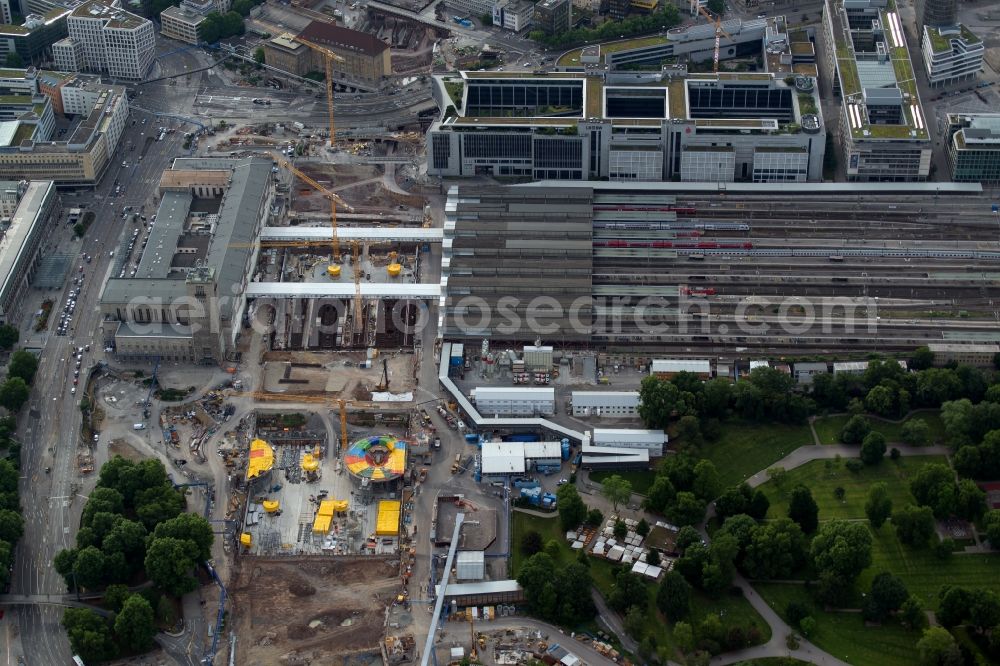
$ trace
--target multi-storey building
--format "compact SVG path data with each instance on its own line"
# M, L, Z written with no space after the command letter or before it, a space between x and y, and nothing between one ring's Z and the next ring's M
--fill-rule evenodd
M615 181L711 181L796 182L821 180L826 135L812 78L797 76L791 84L770 74L719 74L665 79L658 73L614 72L603 68L580 74L525 75L484 72L463 72L463 114L436 123L429 131L428 173L445 176L495 175L550 179L609 179Z
M5 25L13 24L13 13L11 7L11 0L0 0L0 22Z
M208 14L218 10L216 0L183 0L179 6L172 6L160 13L161 25L161 35L168 38L196 45L199 41L198 27L205 21Z
M451 11L461 14L473 16L477 18L486 15L492 15L493 7L496 0L449 0L445 3Z
M534 26L550 35L568 31L572 24L572 0L542 0L535 5L533 22Z
M31 110L10 120L16 127L10 126L0 146L0 179L52 180L61 186L92 186L97 184L107 169L127 122L129 107L124 87L101 84L98 79L86 77L69 78L59 73L16 70L22 73L20 78L10 75L0 81L0 89L7 83L30 86L27 94L13 95L31 100ZM82 119L66 140L51 141L53 108L62 109L65 114L79 115Z
M24 64L38 64L48 59L51 45L67 35L66 19L72 10L64 8L56 8L44 15L30 14L26 16L22 25L12 25L8 22L0 26L0 60L5 60L12 54L16 54Z
M520 32L527 29L532 23L535 5L527 0L498 0L493 7L492 20L494 25L515 32Z
M52 53L54 66L60 71L71 72L77 72L86 68L85 61L84 46L83 42L67 37L55 42L52 46Z
M608 11L609 17L613 20L623 20L628 14L630 7L630 0L609 0L608 5ZM707 2L707 0L698 0L703 1Z
M918 33L922 33L923 27L938 27L951 26L957 24L957 0L915 0L915 16Z
M82 60L78 65L80 70L106 72L115 78L134 80L143 79L154 61L155 39L153 24L148 20L123 10L102 0L89 0L72 11L67 20L68 39L81 44Z
M246 309L245 289L257 263L261 227L267 222L273 198L274 185L270 159L178 158L162 176L159 188L161 198L155 227L141 257L134 277L108 279L100 303L109 342L119 358L223 363L233 353Z
M826 0L824 22L827 63L833 73L833 92L843 99L843 129L840 133L848 180L855 181L923 181L928 177L931 163L931 140L919 98L913 68L906 45L903 29L894 0Z
M981 69L985 52L983 41L965 26L960 24L943 27L925 26L923 31L922 54L929 81L932 86L947 85L976 77Z
M369 82L378 82L391 73L391 58L389 45L372 35L321 21L312 21L299 35L305 39L329 49L343 58L343 62L333 62L334 75L353 80ZM292 34L283 34L264 43L265 62L269 65L301 76L310 71L323 71L325 67L324 56L316 51L295 40Z
M1000 184L1000 114L948 114L949 130L948 155L952 170L952 180L959 182L980 182L990 184Z
M4 229L0 242L0 322L17 325L21 315L23 299L28 292L37 267L40 247L51 231L48 223L52 212L57 206L58 198L54 184L48 181L23 182L18 189L18 202Z

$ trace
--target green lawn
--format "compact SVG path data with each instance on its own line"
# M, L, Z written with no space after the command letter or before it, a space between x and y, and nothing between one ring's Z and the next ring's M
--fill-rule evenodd
M807 425L798 426L782 424L761 424L738 422L728 422L723 424L723 435L718 441L706 443L702 448L701 456L709 459L715 464L724 487L734 485L769 467L789 453L800 446L812 444L812 437Z
M893 621L878 627L866 627L859 613L827 613L815 604L804 586L776 584L755 584L755 590L787 621L785 610L789 602L795 600L804 603L812 609L812 615L817 623L816 632L808 639L834 656L856 666L911 666L919 662L919 655L914 646L920 637L919 633L909 631Z
M720 615L723 627L727 632L730 626L747 626L752 622L756 623L761 633L762 644L770 639L770 629L745 598L728 595L715 599L697 592L692 597L692 611L688 620L694 627L709 613ZM524 559L519 547L521 536L529 530L534 530L540 533L545 544L550 539L556 539L560 545L558 563L569 563L577 556L569 547L560 528L558 518L546 519L514 511L511 548L512 552L512 564L511 577L516 576L517 568ZM648 586L649 597L648 610L646 617L646 632L655 635L658 645L673 647L671 632L663 629L671 626L655 606L656 585L651 582ZM612 589L619 566L602 558L590 557L590 572L595 586L606 598Z
M616 474L620 476L631 483L632 491L645 496L656 478L656 470L635 470L633 471L600 471L590 472L589 478L596 483L600 483L607 478Z
M937 608L937 595L941 585L946 583L966 587L985 587L1000 593L1000 557L996 554L955 554L947 561L938 560L928 549L915 549L900 543L891 524L885 524L873 537L873 564L861 576L858 584L861 589L867 589L875 574L882 571L890 571L902 579L910 592L920 597L927 608Z
M867 466L857 473L847 470L843 461L838 462L834 460L813 461L787 472L786 480L779 490L771 481L761 486L771 503L767 518L779 518L787 515L788 499L792 488L800 484L807 486L811 491L820 509L819 520L865 518L864 506L869 488L875 482L883 481L887 483L894 508L899 508L915 501L909 490L909 481L923 466L933 463L948 463L944 456L921 456L917 457L903 457L896 461L886 458L877 466ZM843 501L836 499L833 490L840 486L846 491Z
M846 423L850 418L849 414L817 418L814 425L820 444L840 444L839 437L840 433ZM920 412L909 417L923 419L928 424L930 431L930 440L932 444L943 443L945 435L944 426L937 411L930 412ZM870 420L873 430L882 433L890 443L901 443L902 423L888 423L874 418Z

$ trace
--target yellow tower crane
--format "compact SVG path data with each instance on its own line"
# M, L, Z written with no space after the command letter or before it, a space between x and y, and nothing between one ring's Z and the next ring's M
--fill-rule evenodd
M277 153L270 152L266 153L277 163L318 191L324 194L331 204L332 262L328 269L328 274L333 278L339 277L342 268L336 263L340 254L340 247L337 229L336 210L338 203L352 213L355 209L338 195L325 187L297 168Z
M710 21L715 23L715 34L713 60L713 71L717 74L719 70L721 36L724 35L732 41L733 37L721 27L722 20L721 15L714 17L709 13L702 6L698 5L697 10Z

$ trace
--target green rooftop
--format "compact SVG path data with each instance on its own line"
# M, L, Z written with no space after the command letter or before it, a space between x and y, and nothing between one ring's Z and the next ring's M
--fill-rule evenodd
M23 78L25 74L25 70L21 69L14 69L0 68L0 77L9 78Z
M599 118L603 116L603 89L604 83L602 77L587 77L585 89L586 97L586 103L585 116L588 118Z
M31 96L25 95L0 95L0 104L23 104L27 105L31 104L32 100Z
M16 146L20 145L22 141L30 139L34 133L36 128L35 124L20 123L13 136L11 145Z
M651 46L667 44L668 40L665 36L647 36L609 43L600 45L602 54L616 53L622 51Z

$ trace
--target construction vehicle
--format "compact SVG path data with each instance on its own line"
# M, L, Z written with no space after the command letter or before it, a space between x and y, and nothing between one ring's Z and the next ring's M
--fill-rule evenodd
M699 4L697 7L699 13L705 16L707 20L715 23L715 33L713 59L713 70L717 75L719 70L721 36L724 35L731 40L733 40L732 36L721 27L722 19L721 15L714 17ZM693 3L697 3L699 0L693 0Z
M387 366L387 359L383 358L383 370L382 375L380 381L376 386L376 391L384 392L389 390L389 380Z

